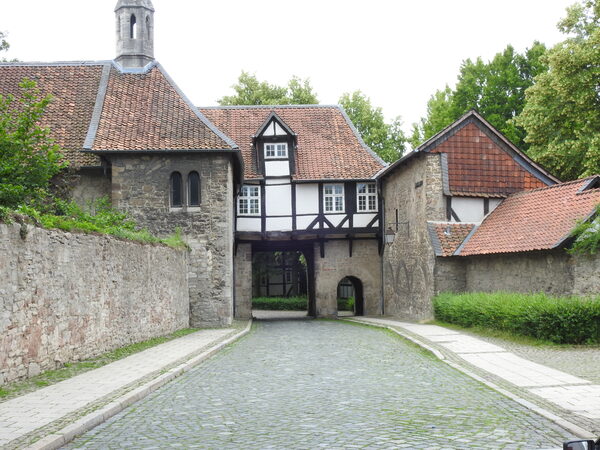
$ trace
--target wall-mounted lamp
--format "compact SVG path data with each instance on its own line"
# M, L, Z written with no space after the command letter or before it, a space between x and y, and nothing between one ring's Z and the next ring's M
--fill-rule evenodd
M396 233L390 228L392 227L388 227L384 234L385 243L389 245L390 245L394 242Z

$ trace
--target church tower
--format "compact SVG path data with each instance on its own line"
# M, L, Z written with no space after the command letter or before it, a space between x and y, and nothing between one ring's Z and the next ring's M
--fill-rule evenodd
M119 0L115 8L117 40L117 50L116 61L121 64L124 68L142 68L154 60L154 9L151 0Z

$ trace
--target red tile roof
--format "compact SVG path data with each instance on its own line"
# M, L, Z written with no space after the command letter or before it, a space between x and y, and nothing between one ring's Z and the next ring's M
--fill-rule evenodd
M442 168L446 195L489 197L505 197L513 193L551 185L559 181L530 159L518 149L487 121L474 111L470 111L458 120L431 138L416 149L388 167L378 176L383 178L394 171L408 160L419 154L428 153L442 153Z
M100 151L129 150L202 150L229 149L233 147L214 132L196 113L196 108L188 104L160 68L156 65L146 73L122 73L114 68L111 69L102 112L92 150Z
M550 187L514 194L502 202L483 222L457 253L462 256L552 249L559 246L567 239L577 220L585 218L592 214L596 205L600 204L600 177L590 177L585 179L559 184Z
M235 141L241 150L245 164L245 179L263 178L256 166L256 159L253 154L252 139L269 115L274 112L296 133L298 142L296 157L296 172L293 178L299 180L338 179L364 179L371 178L384 167L384 163L366 147L350 123L342 109L336 106L304 105L292 106L265 106L200 108L202 113L212 122Z
M235 144L218 130L190 103L164 71L159 64L152 65L147 72L135 71L122 71L111 61L101 62L52 63L16 63L0 64L0 94L20 95L19 82L26 77L35 80L43 94L51 94L54 98L43 117L42 125L50 128L51 134L74 166L96 166L100 164L99 156L87 151L111 152L115 151L228 150L235 148Z
M431 153L447 153L449 190L452 195L489 196L505 196L511 193L543 187L548 185L536 177L515 161L514 156L510 155L501 145L490 138L483 127L475 121L467 124L431 150Z
M63 150L67 158L77 166L98 165L100 160L97 156L79 152L83 147L92 117L103 68L101 63L95 64L59 65L49 64L45 65L15 64L4 65L0 64L0 95L12 94L16 97L20 97L21 91L19 84L25 77L36 81L40 90L43 95L51 94L54 98L43 117L41 122L42 126L50 128L51 136Z
M451 256L458 248L469 234L475 228L476 224L472 223L437 222L428 222L428 228L436 256Z

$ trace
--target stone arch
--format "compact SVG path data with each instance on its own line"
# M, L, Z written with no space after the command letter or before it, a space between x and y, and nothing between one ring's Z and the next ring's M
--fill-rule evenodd
M352 285L354 293L354 314L357 316L362 316L365 314L364 293L363 284L360 278L350 275L351 276L346 276L339 281L338 286L338 290L340 285L344 280L348 280Z

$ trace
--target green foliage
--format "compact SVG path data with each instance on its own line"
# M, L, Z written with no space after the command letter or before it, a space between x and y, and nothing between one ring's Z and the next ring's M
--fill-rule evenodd
M348 298L339 298L337 299L337 303L338 311L354 311L354 307L355 301L354 297L350 297Z
M487 63L480 58L473 61L469 58L462 63L456 87L453 91L447 85L444 90L438 91L428 101L426 118L421 119L420 124L414 124L410 143L416 147L472 109L476 110L521 149L528 147L524 142L525 132L522 126L516 124L514 118L521 113L525 104L525 90L533 84L535 76L548 70L542 59L546 50L545 45L535 41L531 48L519 55L510 44Z
M219 105L276 105L299 104L318 104L318 99L312 88L308 79L303 80L297 77L292 77L287 86L279 86L259 81L255 75L242 71L237 83L231 87L237 92L232 96L225 96L218 100Z
M33 80L24 79L20 84L22 91L21 95L17 100L11 95L4 96L0 95L0 205L13 207L34 201L39 202L49 197L49 181L66 167L66 163L61 162L61 155L58 145L50 138L49 130L39 125L42 115L51 101L51 96L42 97L36 84Z
M550 69L536 78L536 83L526 91L527 104L516 122L526 130L530 155L561 178L569 180L600 173L600 0L585 0L568 9L566 18L559 23L559 29L571 36L548 51L543 60Z
M6 32L4 32L0 31L0 52L6 51L8 50L10 46L7 40L6 39ZM1 60L0 61L4 62L7 60L4 58Z
M98 368L118 360L168 341L196 332L198 329L186 328L167 335L122 347L96 357L73 363L67 363L60 369L46 371L36 376L23 381L14 382L4 386L0 391L0 401L4 401L35 390L39 388L57 383L93 369Z
M386 162L392 162L401 157L404 151L407 140L401 128L402 123L399 117L395 119L390 123L386 123L382 111L380 107L373 107L369 98L364 95L361 91L356 91L352 93L344 93L339 100L339 104L343 107L354 125L362 137L366 144Z
M492 294L482 293L453 294L449 293L440 294L434 298L435 319L465 327L480 327L505 331L518 335L530 336L539 339L562 344L583 344L600 343L600 297L590 298L570 297L556 298L540 294L522 294L501 292Z
M107 234L124 239L147 243L159 243L180 249L188 249L187 244L183 241L180 229L176 229L175 234L167 238L161 239L154 236L146 229L139 229L134 221L128 218L127 214L113 209L108 198L104 197L97 200L90 205L90 211L85 210L74 202L54 199L53 203L36 207L29 205L22 205L14 210L6 208L0 208L0 222L10 222L15 215L28 217L44 228L91 233Z
M260 297L252 299L252 305L253 309L266 310L286 310L290 311L299 310L307 310L308 306L308 301L306 297L291 297L287 298L271 297Z
M586 255L595 255L600 249L600 205L597 205L595 212L595 220L580 221L572 231L571 236L575 238L572 247L567 251L571 254Z

